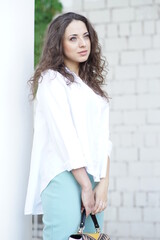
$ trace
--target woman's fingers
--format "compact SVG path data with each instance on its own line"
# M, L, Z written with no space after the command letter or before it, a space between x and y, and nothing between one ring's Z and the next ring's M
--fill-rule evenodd
M107 206L107 202L99 201L97 201L94 208L92 212L92 214L96 214L100 212L104 211Z
M93 189L90 189L86 190L82 189L82 194L81 192L82 196L82 206L85 208L86 214L87 217L93 210L94 206L94 194L92 190Z

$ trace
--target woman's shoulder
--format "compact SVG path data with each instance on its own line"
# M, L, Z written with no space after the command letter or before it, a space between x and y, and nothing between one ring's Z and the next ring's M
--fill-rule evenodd
M48 69L46 70L41 73L41 77L42 79L46 79L50 80L55 79L59 76L63 77L62 76L58 71L57 71L50 69Z
M41 78L39 82L38 87L37 96L43 95L46 94L50 94L48 93L55 95L65 93L67 88L66 80L64 76L57 71L51 70L53 69L49 69L41 73Z
M44 71L41 74L41 78L39 82L39 85L64 85L65 87L66 83L66 79L62 74L57 71L50 69L48 69Z

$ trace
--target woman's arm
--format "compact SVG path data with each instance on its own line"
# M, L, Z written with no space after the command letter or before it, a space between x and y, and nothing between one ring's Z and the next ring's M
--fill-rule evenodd
M101 179L100 181L95 188L94 191L95 204L94 208L92 212L92 214L96 214L104 210L107 206L107 197L109 182L109 172L110 164L110 160L108 157L107 162L107 166L106 177Z
M84 167L76 169L74 169L72 171L72 173L75 178L80 185L82 193L81 191L82 207L82 211L85 207L86 212L86 216L88 216L93 211L94 207L94 194L92 189L92 185L89 178L87 173Z

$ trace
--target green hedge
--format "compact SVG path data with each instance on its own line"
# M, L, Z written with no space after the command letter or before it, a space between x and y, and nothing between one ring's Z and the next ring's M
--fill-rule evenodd
M50 22L55 14L57 13L61 13L62 11L62 5L60 1L58 0L35 0L35 33L34 52L34 65L36 66L39 61L40 56L41 54L44 37L47 26Z

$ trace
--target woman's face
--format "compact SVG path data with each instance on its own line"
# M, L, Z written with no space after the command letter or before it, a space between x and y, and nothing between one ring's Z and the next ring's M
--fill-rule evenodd
M89 33L84 22L77 20L73 20L67 27L64 34L63 43L64 62L67 67L71 70L72 70L80 65L78 64L84 62L88 59L91 49L91 45Z

